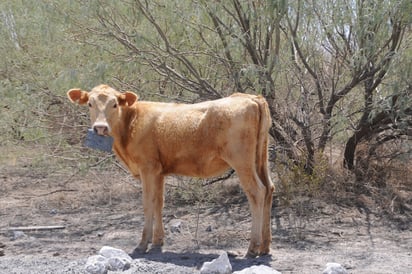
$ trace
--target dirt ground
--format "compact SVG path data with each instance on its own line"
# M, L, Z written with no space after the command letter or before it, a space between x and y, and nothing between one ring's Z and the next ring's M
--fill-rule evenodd
M210 186L202 188L200 198L192 193L197 191L174 177L167 182L164 215L166 231L165 245L162 251L155 250L136 258L136 262L145 262L145 268L136 271L140 273L197 273L203 262L212 260L224 251L228 251L234 271L256 264L266 264L283 273L321 273L327 262L338 262L351 273L412 273L412 245L411 212L406 211L395 218L382 214L381 209L370 204L367 197L360 195L347 196L344 202L321 198L297 197L287 205L280 201L279 193L275 194L273 209L273 239L271 255L255 259L244 259L243 255L247 250L251 218L246 200L233 178L219 186ZM32 152L14 152L3 148L0 169L0 256L0 273L82 273L87 257L96 254L101 247L106 245L132 252L139 240L143 222L140 185L115 164L106 162L106 168L96 164L94 168L65 167L65 160L54 160L46 155L39 156ZM13 232L10 227L51 226L62 225L63 229L35 230ZM411 201L412 189L404 189L407 200Z

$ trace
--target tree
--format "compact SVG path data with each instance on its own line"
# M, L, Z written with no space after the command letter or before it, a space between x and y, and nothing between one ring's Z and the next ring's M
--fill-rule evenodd
M127 52L118 54L145 66L151 71L142 75L146 84L155 74L159 80L159 94L183 101L191 101L220 98L235 91L263 94L269 102L271 112L275 119L271 133L279 143L283 145L291 158L297 158L294 141L282 124L282 120L287 119L276 108L276 80L279 73L278 69L281 40L281 21L287 10L286 1L243 1L235 0L230 2L190 1L144 1L124 2L113 5L104 1L96 1L96 15L99 23L93 27L85 24L80 27L87 30L86 43L92 39L89 34L108 37L124 46ZM122 83L145 93L141 82L131 81Z
M334 137L346 138L342 133L352 125L353 134L346 142L345 164L351 169L351 157L359 141L380 134L383 130L373 130L373 134L366 134L373 124L385 125L393 128L393 121L400 121L404 129L396 134L408 134L407 126L410 115L408 108L398 106L400 102L407 106L410 82L395 90L386 86L384 92L380 87L396 78L394 69L410 49L405 43L405 37L410 40L410 33L405 34L411 23L412 8L409 1L319 1L301 0L292 3L284 0L180 1L155 0L117 1L115 5L108 0L90 1L87 17L72 16L78 28L76 37L84 43L93 45L110 53L126 71L134 64L139 64L132 70L138 73L124 72L116 78L121 86L134 88L145 96L159 96L174 100L191 102L222 97L235 91L261 94L268 100L273 120L271 134L281 150L295 163L304 167L309 174L313 171L315 154L322 153L327 145L332 143ZM382 100L395 103L385 104L391 108L392 114L402 112L401 119L379 119L378 105ZM114 44L123 46L121 52Z
M354 134L346 141L344 164L352 170L354 154L358 141L369 138L382 132L384 128L394 124L395 120L390 118L401 109L396 107L397 98L401 97L405 100L409 100L410 87L406 86L404 90L393 97L394 93L388 90L386 100L392 98L390 109L375 114L377 102L376 94L379 87L393 68L395 60L399 62L398 56L404 53L399 49L404 35L411 22L411 4L407 1L330 1L321 3L313 1L299 1L288 17L289 32L292 38L293 50L296 54L295 64L301 79L309 75L310 81L302 81L303 93L316 95L315 105L321 117L321 131L317 148L321 151L325 148L326 143L332 138L331 134L340 119L355 119ZM404 119L410 119L409 110L404 108L402 118L397 121L402 123ZM311 33L310 38L304 33ZM406 130L398 133L407 134ZM343 110L342 114L338 113L339 109ZM355 116L349 112L354 110ZM310 143L307 147L314 146Z

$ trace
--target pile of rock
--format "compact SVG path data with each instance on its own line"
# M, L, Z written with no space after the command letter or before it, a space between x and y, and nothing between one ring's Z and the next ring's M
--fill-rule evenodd
M106 246L100 248L99 255L95 255L88 258L85 268L86 273L95 274L106 274L110 271L133 273L148 273L160 270L160 273L169 273L173 272L192 273L193 269L188 269L183 272L178 269L177 265L171 265L161 271L158 265L151 265L150 261L140 260L138 259L133 261L131 257L127 253L122 250ZM226 252L223 252L219 257L209 262L204 262L200 270L200 274L280 274L282 273L266 265L254 265L243 269L239 271L232 272L232 266ZM347 274L346 269L339 264L335 263L328 263L322 274Z
M111 247L105 246L100 249L100 250L98 255L94 255L88 258L85 268L86 272L92 274L107 274L108 270L113 271L123 271L129 269L132 259L127 253L122 250Z

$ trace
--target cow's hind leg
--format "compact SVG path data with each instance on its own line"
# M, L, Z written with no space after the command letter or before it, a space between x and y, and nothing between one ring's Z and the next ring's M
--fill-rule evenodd
M270 253L270 247L272 239L271 228L271 218L272 200L272 196L274 189L274 187L270 180L270 184L266 185L266 190L264 203L263 214L263 218L262 239L262 243L260 247L259 255L265 255Z
M266 193L266 189L258 177L254 169L250 168L251 169L235 169L239 177L240 183L242 188L246 195L248 199L251 211L252 220L252 224L250 242L246 257L255 257L260 255L262 242L262 234L264 215L264 205Z

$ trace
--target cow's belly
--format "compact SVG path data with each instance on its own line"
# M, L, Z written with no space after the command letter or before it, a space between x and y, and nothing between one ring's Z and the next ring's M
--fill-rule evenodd
M164 170L166 174L174 174L193 177L205 178L212 177L220 175L229 169L230 167L226 162L219 158L209 158L200 156L196 158L180 159L170 163L168 166L164 166Z

